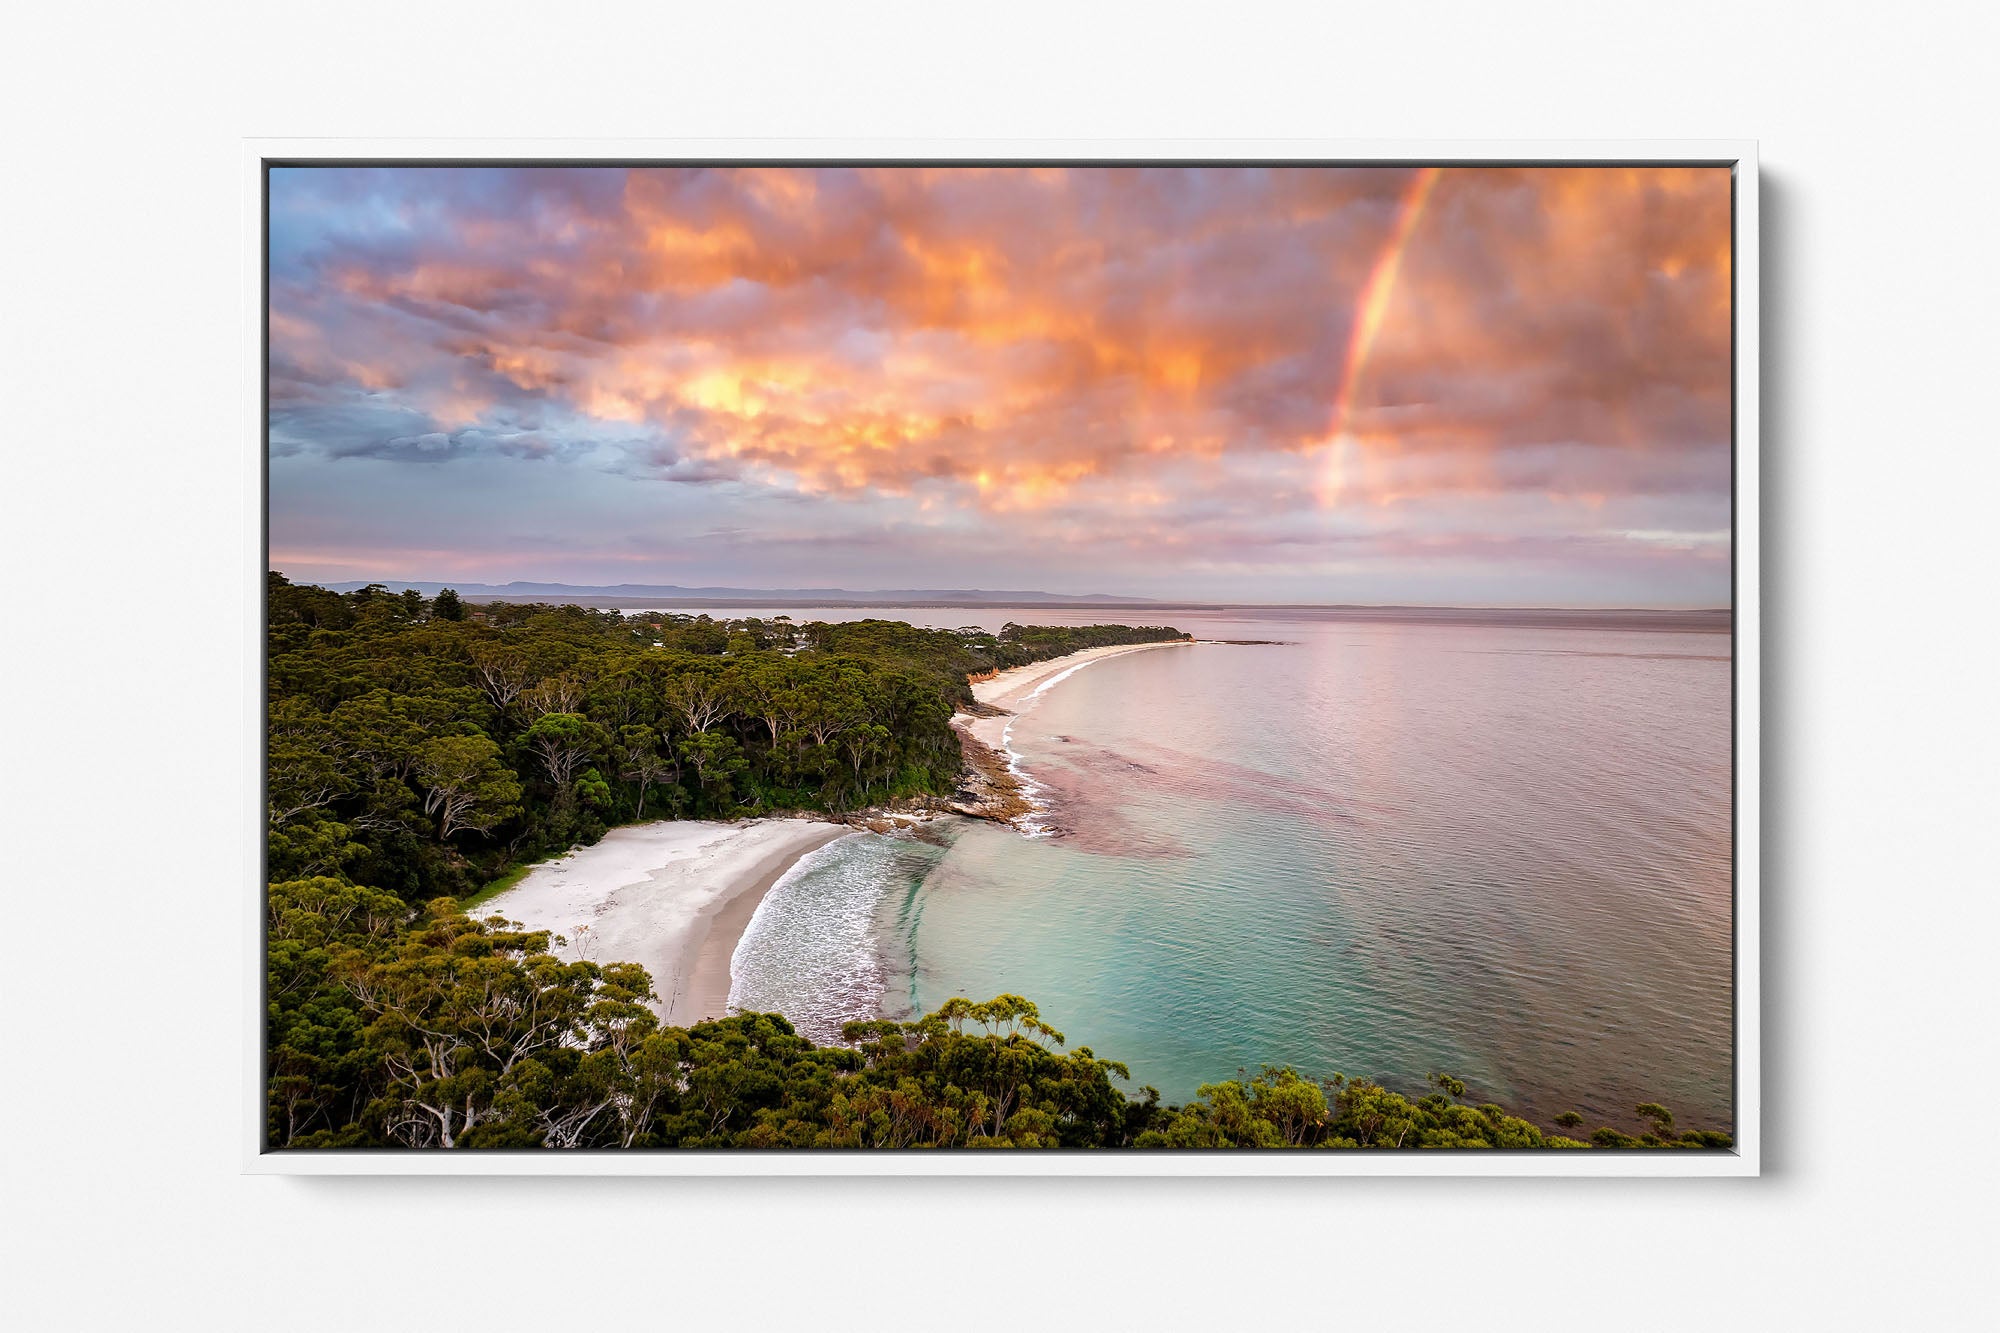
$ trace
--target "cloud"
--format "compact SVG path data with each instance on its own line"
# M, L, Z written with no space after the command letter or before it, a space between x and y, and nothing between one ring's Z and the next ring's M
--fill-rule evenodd
M1300 517L1443 504L1452 496L1533 498L1541 518L1509 503L1504 526L1449 508L1499 541L1581 531L1571 510L1623 496L1704 503L1694 529L1712 529L1729 495L1729 174L1721 169L1457 168L1441 171L1413 210L1412 172L1397 168L838 169L288 169L273 174L272 451L438 465L502 456L543 458L641 480L865 503L897 498L916 516L957 509L1000 523L1094 524L1101 538L1134 539L1221 502ZM1363 359L1351 355L1371 281L1383 315ZM1632 530L1680 530L1639 515Z

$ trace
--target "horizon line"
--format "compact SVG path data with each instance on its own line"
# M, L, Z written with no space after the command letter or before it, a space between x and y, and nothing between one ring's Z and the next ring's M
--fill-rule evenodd
M515 579L502 583L465 579L467 584L498 588L528 584L577 593L601 600L652 601L665 605L639 608L658 611L681 605L700 608L738 606L753 610L785 606L861 609L877 608L990 609L1019 605L1020 609L1190 610L1289 609L1377 611L1460 611L1601 613L1734 613L1734 604L1668 605L1595 604L1585 605L1443 602L1363 602L1259 601L1210 598L1147 597L1128 594L1051 592L1038 589L908 589L911 593L1016 594L1048 599L1039 607L996 600L976 601L934 597L884 599L888 589L857 590L827 589L833 593L851 593L846 597L773 597L777 589L743 588L743 597L676 597L637 593L621 599L614 589L649 585L572 584L553 580ZM380 578L331 580L359 587L428 584L451 588L472 601L542 600L532 593L466 593L449 580ZM328 584L307 580L310 585L330 588Z

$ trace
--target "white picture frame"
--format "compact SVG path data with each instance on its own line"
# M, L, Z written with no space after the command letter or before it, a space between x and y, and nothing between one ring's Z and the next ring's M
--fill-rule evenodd
M244 345L243 578L238 662L245 682L239 726L244 832L232 873L242 892L243 1037L242 1170L249 1175L973 1176L1355 1176L1742 1177L1761 1173L1759 614L1759 257L1757 145L1752 141L930 140L625 140L247 139L242 148ZM1733 398L1734 978L1735 1148L1716 1152L1065 1151L989 1153L790 1151L566 1151L266 1150L264 1136L263 672L263 604L266 551L266 172L272 164L379 162L410 163L971 162L1373 164L1727 165L1733 173Z

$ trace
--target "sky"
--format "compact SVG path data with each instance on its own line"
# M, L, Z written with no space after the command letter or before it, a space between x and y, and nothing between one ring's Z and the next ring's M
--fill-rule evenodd
M1004 588L1224 601L1569 606L1727 606L1730 568L1730 178L1726 167L817 167L285 168L270 172L270 537L272 566L299 580L378 579L873 588Z

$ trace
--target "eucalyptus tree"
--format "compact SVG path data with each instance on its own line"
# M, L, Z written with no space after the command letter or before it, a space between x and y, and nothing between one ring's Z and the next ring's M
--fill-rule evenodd
M676 713L686 733L702 735L732 715L731 694L722 673L704 664L684 660L673 665L678 669L663 689L664 702Z
M578 775L608 744L608 735L601 726L578 714L556 711L540 717L523 733L522 742L537 758L560 800L565 799Z
M510 706L530 687L534 680L529 664L521 653L503 644L479 643L471 648L469 654L475 681L491 703L496 713L504 715Z
M500 748L485 736L438 736L416 746L413 774L425 793L424 812L437 818L439 840L448 840L456 833L466 831L485 832L519 812L522 788L502 762Z
M628 725L619 730L619 778L637 787L637 801L634 812L634 818L643 818L647 794L653 786L677 782L680 770L680 764L667 756L660 747L667 738L652 726Z
M725 810L729 808L736 778L749 769L749 761L743 756L740 744L731 736L712 731L695 733L684 738L677 746L677 753L694 771L698 795L710 810Z

